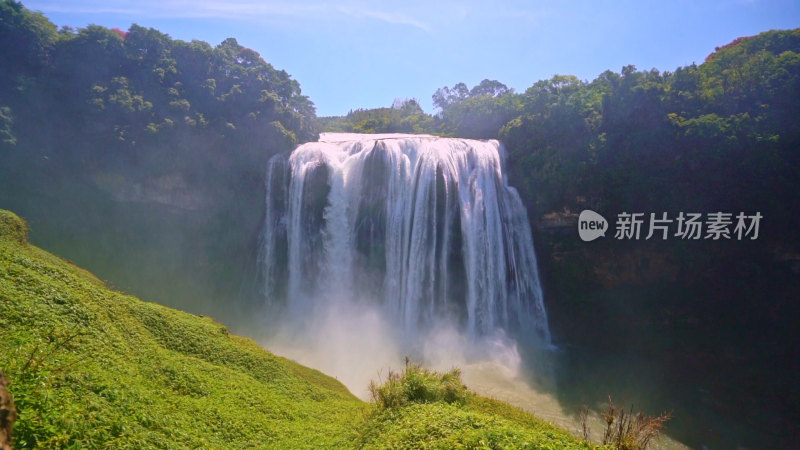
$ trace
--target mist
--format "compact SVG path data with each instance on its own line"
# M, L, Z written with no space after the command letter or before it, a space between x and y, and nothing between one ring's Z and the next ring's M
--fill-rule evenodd
M490 366L494 368L494 375L510 380L521 379L522 360L516 343L499 331L494 336L478 340L473 339L451 322L443 320L432 327L409 335L381 308L370 302L340 298L316 305L306 317L265 325L275 335L259 339L261 344L277 354L284 356L333 376L342 383L355 395L364 400L370 400L368 386L371 381L383 381L390 371L402 370L406 356L413 362L440 371L459 368L465 371L465 378L473 367Z

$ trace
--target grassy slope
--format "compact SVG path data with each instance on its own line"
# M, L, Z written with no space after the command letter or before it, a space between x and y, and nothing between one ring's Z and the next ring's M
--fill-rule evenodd
M110 290L91 274L27 243L25 223L11 213L0 210L0 367L8 374L20 414L14 431L17 447L134 447L255 448L418 447L484 446L558 448L585 446L569 434L502 403L475 397L464 407L442 404L412 405L382 413L355 398L339 382L323 374L267 352L249 339L229 335L225 327L209 319L162 307Z
M447 403L416 404L374 413L365 424L359 437L358 444L366 447L383 448L433 448L442 449L465 448L521 448L554 449L601 448L577 439L568 433L525 412L502 402L475 396L463 407Z

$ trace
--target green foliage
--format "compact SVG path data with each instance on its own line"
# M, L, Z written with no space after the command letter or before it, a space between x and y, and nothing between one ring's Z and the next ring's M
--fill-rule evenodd
M11 0L1 0L0 5L0 58L0 81L4 87L8 88L17 85L20 79L37 73L43 63L48 57L58 39L55 26L40 13L34 13L26 9L21 3Z
M547 211L557 209L577 196L585 189L586 168L596 157L597 144L592 137L591 121L598 119L592 115L588 119L583 111L589 111L601 101L596 96L586 95L585 84L574 77L557 75L551 79L538 82L528 89L521 98L524 113L508 122L500 129L499 134L509 150L510 156L514 163L509 165L510 174L518 184L514 184L526 194L523 198L534 201L538 209Z
M591 444L576 438L567 433L520 410L501 402L478 396L468 391L461 381L461 374L459 369L441 373L424 368L417 364L410 364L407 357L405 369L401 372L389 372L387 379L381 384L371 382L370 391L378 409L371 414L360 431L358 446L365 448L546 448L592 448Z
M10 136L10 112L4 108L0 123L0 137L7 142L16 135L20 148L45 149L69 166L82 169L124 164L134 166L141 163L141 153L160 153L159 159L147 161L157 167L178 160L200 171L212 161L229 160L245 167L262 166L269 154L287 150L285 143L311 140L316 136L314 103L301 94L299 84L284 71L275 69L252 50L239 45L235 39L227 39L214 48L201 41L184 42L172 39L162 32L133 24L127 32L91 25L77 30L65 29L60 32L41 14L30 12L19 3L4 0L0 5L0 96L15 115L15 134ZM182 152L177 142L193 141L192 157ZM41 123L50 124L47 137L36 132ZM173 147L171 155L160 152L161 146ZM274 122L281 123L281 128L267 125Z
M111 291L90 274L23 242L25 224L12 213L0 210L0 365L6 373L20 413L15 428L16 448L114 447L119 448L186 447L342 447L355 438L355 429L368 405L357 400L338 381L266 352L249 339L229 335L226 328L206 318L168 309Z
M19 244L23 244L27 241L28 235L28 228L26 223L22 219L12 212L4 210L0 210L0 241L10 241Z
M434 105L441 109L440 117L441 127L445 133L467 138L497 138L501 127L519 114L521 104L517 95L503 84L495 80L484 80L469 91L464 83L458 83L452 88L440 88L433 96Z
M390 371L386 381L381 385L371 382L369 388L373 399L380 408L395 408L412 403L429 403L440 402L462 404L466 403L469 398L470 393L461 381L461 374L459 369L453 369L449 372L441 373L429 370L417 364L410 364L401 373Z
M544 422L539 422L533 425L524 425L497 415L489 414L464 406L448 403L439 402L435 403L412 403L402 407L381 410L370 417L361 431L357 446L364 448L406 448L423 449L482 448L496 449L505 448L561 449L596 448L591 444L576 438L564 431Z
M634 66L623 67L619 74L608 71L589 83L568 75L537 82L523 94L515 94L495 82L484 82L470 90L463 83L437 91L432 98L440 109L441 131L463 137L500 138L509 150L509 178L536 217L553 210L578 210L587 207L603 211L648 210L655 204L662 210L762 210L781 223L790 223L786 202L794 215L800 213L792 192L800 188L800 159L796 150L800 137L800 127L797 120L800 110L800 29L787 31L773 31L743 39L717 50L703 65L679 68L674 72L638 71ZM761 180L775 180L768 185Z
M426 114L415 99L407 100L397 99L391 108L361 109L352 111L343 117L330 117L318 119L321 129L328 132L383 133L420 133L463 137L468 138L497 138L500 128L517 114L522 106L519 99L512 90L498 81L486 79L469 90L464 83L460 83L451 88L446 87L438 90L433 96L434 104L443 111L438 115L434 116Z
M386 380L381 384L370 382L370 392L378 408L370 414L359 433L358 446L365 448L538 448L546 449L581 448L594 448L591 444L507 404L473 394L461 381L461 370L455 369L441 373L413 364L406 357L406 368L401 372L390 372Z
M318 121L324 132L348 132L373 134L378 133L403 133L426 134L435 132L435 123L434 118L424 112L415 99L405 100L398 99L391 108L361 109L352 111L343 117L332 117L320 118Z

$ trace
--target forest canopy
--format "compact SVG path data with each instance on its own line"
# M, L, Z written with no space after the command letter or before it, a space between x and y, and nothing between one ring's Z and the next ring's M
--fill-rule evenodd
M143 165L156 169L167 158L199 171L196 156L218 157L233 165L242 163L225 157L225 153L234 153L251 165L259 152L267 155L315 138L315 106L301 91L297 81L264 61L259 54L230 38L214 47L205 42L175 40L155 29L133 25L126 31L93 25L77 29L66 27L59 29L40 13L32 12L17 2L3 0L0 4L0 122L0 148L43 149L48 158L56 158L72 166Z

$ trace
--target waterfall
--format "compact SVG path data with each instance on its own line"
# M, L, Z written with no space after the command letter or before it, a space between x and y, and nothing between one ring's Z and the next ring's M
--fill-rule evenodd
M550 338L528 217L515 189L508 185L502 169L504 149L497 140L482 141L419 135L373 135L323 133L319 142L303 144L289 154L276 155L269 162L267 176L266 217L262 235L259 262L268 301L291 315L303 315L320 302L355 300L375 303L406 332L413 333L420 327L431 327L443 319L455 322L474 338L500 330L518 337L530 336L547 345Z

